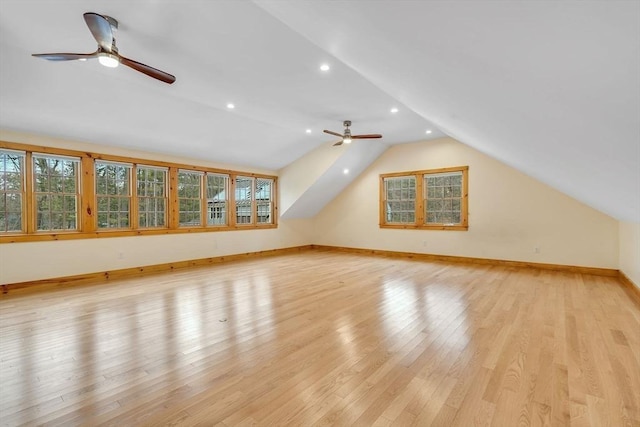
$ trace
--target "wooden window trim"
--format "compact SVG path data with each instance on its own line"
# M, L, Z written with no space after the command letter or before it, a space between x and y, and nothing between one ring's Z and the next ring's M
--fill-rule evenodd
M203 200L202 204L203 218L203 228L228 228L230 225L230 201L229 203L232 176L229 174L223 174L215 172L208 172L204 174L203 181ZM208 177L217 175L226 177L225 194L225 201L226 205L225 214L225 224L208 224L208 205L207 201L208 195Z
M25 179L27 183L31 188L31 198L32 216L28 219L33 221L32 226L34 235L45 235L58 233L59 234L76 233L82 231L85 221L83 213L83 206L84 200L82 187L83 183L82 168L83 158L77 155L46 153L39 151L30 152L30 157L31 167L29 171L30 175L25 175ZM59 157L60 160L68 160L76 162L78 169L75 182L75 195L76 199L75 218L76 229L72 230L38 230L36 224L37 220L36 201L39 193L35 189L35 181L33 178L34 166L34 157L45 157L50 156L54 158Z
M277 228L278 209L277 202L277 176L179 163L174 163L122 156L105 154L19 143L0 141L0 148L25 152L25 205L24 216L25 226L22 232L3 233L0 237L0 244L7 243L117 237L231 231ZM78 202L79 206L78 231L59 231L51 232L34 230L35 224L32 157L33 153L49 155L80 157L80 176L79 180L80 192ZM177 172L182 169L208 173L227 175L229 180L229 191L227 215L227 225L208 225L206 219L206 193L203 197L203 218L201 226L189 227L179 227L177 187ZM95 160L132 164L131 180L132 196L130 219L131 229L97 229L97 209L95 189ZM136 171L138 165L164 168L168 169L168 205L166 211L167 218L165 222L168 227L160 228L138 228L137 189L137 180ZM235 217L235 176L273 179L272 198L273 221L269 224L257 224L257 215L252 224L236 224Z
M89 228L83 228L83 230L100 231L113 231L130 230L137 228L137 217L135 218L136 224L134 228L133 222L134 206L135 208L135 213L137 216L137 205L133 200L133 185L137 185L137 181L134 181L135 165L131 163L107 161L100 159L94 159L94 161L88 164L93 167L93 172L92 181L87 183L93 191L93 207L89 206L89 207L93 213L93 222L89 224ZM127 197L129 201L129 226L120 228L98 228L98 194L96 190L95 180L96 178L96 162L100 162L106 164L125 166L129 168L129 194ZM91 215L90 211L86 212Z
M256 177L251 175L243 174L235 174L233 178L233 191L230 190L230 196L233 197L233 208L232 217L235 228L241 229L252 226L257 223L257 218L255 204L255 193ZM235 196L236 196L235 186L236 180L239 178L245 179L248 178L252 179L251 187L250 192L251 195L250 206L251 223L237 223L237 219L238 213L237 209Z
M468 220L468 166L459 166L425 170L411 171L388 173L379 175L379 227L393 229L426 230L442 230L465 231L469 229ZM462 223L454 225L436 224L426 224L424 214L424 176L432 174L447 173L452 172L462 172L461 222ZM416 182L415 219L415 223L409 224L394 224L386 223L384 184L386 178L400 177L415 176Z
M136 164L133 173L135 173L137 177L138 172L142 169L147 169L154 170L154 174L159 171L164 173L164 196L165 208L163 212L163 222L166 226L151 226L141 227L139 223L139 217L137 218L138 222L137 227L141 230L175 228L174 224L170 222L173 218L177 221L176 217L169 212L174 205L172 203L173 201L171 189L176 188L171 181L172 177L172 168L158 167L145 162L144 164ZM137 186L134 190L133 200L138 208L140 201L140 197L138 193L138 189ZM145 195L146 198L152 198L151 196ZM138 183L136 179L136 185Z
M193 228L201 228L206 226L206 218L203 212L205 209L203 205L206 205L206 192L205 183L206 173L202 171L190 169L181 169L176 171L176 195L177 203L175 206L177 210L177 220L177 227L182 228L192 227ZM180 217L180 199L188 199L186 198L181 198L179 192L179 177L180 173L190 173L199 175L199 196L197 199L200 203L200 225L190 226L180 225L179 215Z
M274 181L272 179L270 185L269 200L269 202L272 206L273 203L274 192L273 194ZM254 199L255 206L256 224L271 224L269 223L259 223L258 220L259 216L258 207L258 200ZM258 179L255 179L254 183L255 185L255 193L257 196L258 190L257 192L258 184ZM270 220L274 220L272 216L270 216ZM264 179L266 180L270 180L271 179Z
M21 156L23 161L21 176L21 190L18 194L20 195L22 208L20 223L20 230L14 230L2 231L2 233L8 235L21 234L25 232L27 225L26 211L27 199L29 196L27 189L27 184L26 177L27 167L26 162L31 160L31 156L26 152L22 150L4 149L5 152L10 155L12 153L16 156Z

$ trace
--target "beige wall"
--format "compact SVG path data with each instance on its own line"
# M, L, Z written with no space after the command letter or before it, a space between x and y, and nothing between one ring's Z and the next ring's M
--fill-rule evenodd
M0 283L15 283L34 280L67 276L188 260L298 246L308 245L308 220L291 220L282 222L277 229L200 233L91 239L4 244L0 245Z
M279 203L280 214L286 216L287 211L303 194L340 156L340 151L333 148L332 144L323 144L311 152L286 166L279 171L280 194L280 205Z
M312 240L317 244L386 250L548 263L618 269L618 221L591 208L449 137L427 142L397 145L389 149L314 219L315 230ZM378 228L379 174L385 173L469 165L469 231L402 230Z
M619 222L619 237L620 241L619 258L619 268L640 290L640 223Z
M255 230L150 236L141 236L42 242L0 244L0 283L11 283L97 272L164 263L298 246L310 244L310 220L282 220L277 229ZM5 131L0 131L0 140L33 144L149 159L277 175L274 171L254 169L158 154L142 153L119 148L114 148Z
M281 220L277 229L153 236L145 236L6 244L0 245L0 283L11 283L194 259L306 245L313 243L326 245L573 265L620 269L638 285L640 281L638 248L640 239L639 225L620 223L529 177L450 138L395 146L388 150L313 219ZM379 173L436 168L469 165L469 232L383 229L378 228ZM145 153L5 131L0 131L1 140L50 146L270 174L275 171L252 169L172 156ZM287 182L297 182L295 173L304 174L313 160L313 154L307 161L307 167L287 169ZM295 195L297 188L281 188L281 192Z

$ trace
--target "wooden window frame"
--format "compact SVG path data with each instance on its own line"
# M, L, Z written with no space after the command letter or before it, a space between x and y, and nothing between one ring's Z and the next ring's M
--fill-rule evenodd
M169 189L170 173L169 168L146 164L136 164L134 170L136 177L136 186L133 190L135 199L134 202L137 208L136 227L141 230L156 229L162 229L167 228L167 224L170 224L168 212L170 208L169 199ZM160 172L164 174L163 186L163 195L160 197L146 195L142 196L138 193L138 184L139 186L138 173L143 169L153 171L154 175ZM149 199L147 200L159 199L163 201L165 206L164 207L162 220L163 225L148 225L145 220L145 225L143 228L140 224L140 205L141 199Z
M191 226L192 227L199 227L203 225L206 219L203 213L203 204L206 203L205 192L205 181L206 173L202 171L195 170L180 169L178 172L178 216L179 214L178 226L182 228ZM180 200L197 200L199 203L199 224L195 225L184 225L180 224L180 214L193 211L184 211L180 210ZM199 194L197 198L193 197L183 197L179 194L180 190L180 174L187 174L194 175L198 176L199 180Z
M404 225L413 225L417 222L416 213L416 207L418 186L416 176L412 174L407 175L393 176L385 176L382 181L381 195L384 198L383 203L383 207L384 221L385 225L401 226ZM400 190L401 194L405 189L407 197L405 198L394 198L392 202L403 204L404 203L413 203L413 210L407 209L400 211L395 210L391 212L387 212L389 199L387 199L389 188L389 182L401 180L413 185ZM410 221L388 221L389 215L394 214L409 213L409 212L413 214L413 219ZM414 194L413 197L409 197L412 190ZM394 190L398 190L395 187Z
M256 178L254 181L254 193L253 198L255 209L254 216L255 214L255 220L257 224L269 224L272 222L260 222L260 207L265 203L261 203L256 197L259 193L258 188L258 182L260 178ZM272 178L262 178L263 180L267 180L271 181L270 185L269 194L269 204L272 205L274 200L272 189L274 184ZM270 220L273 221L272 211L269 216Z
M443 230L468 231L468 166L457 166L444 168L425 170L380 174L379 177L379 228L402 229ZM425 202L424 179L425 175L447 173L462 172L461 223L452 225L446 224L427 224L425 216ZM386 223L386 215L385 178L406 177L408 176L415 176L416 183L415 218L415 223Z
M204 180L203 203L203 224L207 227L214 227L218 228L223 227L227 227L230 223L231 208L229 202L231 183L231 177L227 174L208 172L204 175L203 182ZM223 192L224 196L223 200L225 204L224 217L224 223L209 223L209 208L208 204L209 198L209 177L220 177L224 178L224 184ZM214 204L212 212L216 213ZM212 202L220 201L220 199L216 199Z
M25 152L24 191L23 218L24 226L21 232L0 232L0 244L7 243L113 237L228 231L277 228L278 209L277 202L277 176L176 163L81 151L76 150L0 141L0 148L10 150ZM32 153L80 158L78 214L77 221L78 231L36 231L34 205ZM178 193L177 184L178 170L191 170L199 172L224 175L228 177L227 213L227 225L207 224L206 215L206 186L202 192L202 224L198 226L179 226ZM131 178L130 229L97 229L97 205L95 175L95 160L108 162L127 163L132 165ZM164 168L168 169L167 180L166 226L162 228L139 228L138 223L137 194L137 165ZM258 223L256 214L251 224L235 224L235 202L234 197L236 176L273 179L272 194L272 223Z
M80 231L82 228L81 217L80 213L82 200L82 159L78 156L58 155L49 153L37 152L32 151L30 160L31 164L31 174L25 177L27 184L32 190L31 199L31 205L34 209L31 216L35 221L33 225L34 232L40 234L63 233L71 233ZM76 170L74 177L74 185L75 191L71 193L67 191L56 193L49 191L43 192L36 190L35 169L35 163L37 158L41 158L46 160L48 165L49 160L64 161L74 162ZM37 229L37 222L38 213L37 208L39 195L50 195L57 194L65 198L72 194L75 199L75 205L73 211L62 210L62 215L73 213L75 226L73 229ZM65 181L63 174L63 181Z
M233 195L234 200L233 205L233 210L232 219L238 227L243 227L257 223L257 213L255 197L256 181L255 177L244 175L238 175L234 177L233 182L234 186ZM250 222L246 223L244 222L238 223L239 211L238 201L236 197L237 195L237 189L235 185L238 179L247 180L251 181L250 187L248 191L249 195L248 213L249 213Z
M7 235L24 233L26 226L26 214L25 214L27 202L26 181L27 166L26 162L31 160L31 158L27 159L27 153L21 150L14 150L4 149L3 152L8 155L11 155L22 158L22 162L20 174L20 192L12 191L10 192L0 188L0 195L17 194L20 196L20 203L21 207L20 218L20 230L1 230L0 232ZM5 219L7 214L6 205L5 207Z
M94 176L95 208L95 214L94 218L96 222L96 227L98 231L117 230L129 230L133 228L132 224L133 220L132 215L133 206L135 203L133 196L134 191L132 187L133 177L132 175L135 173L135 169L134 165L130 163L116 162L101 160L94 160ZM113 166L128 167L128 195L110 194L98 194L97 189L97 173L96 171L98 162L106 166ZM98 206L98 198L100 197L114 198L121 199L128 199L129 209L128 213L129 217L128 219L129 227L99 227L98 221L98 217L100 213Z

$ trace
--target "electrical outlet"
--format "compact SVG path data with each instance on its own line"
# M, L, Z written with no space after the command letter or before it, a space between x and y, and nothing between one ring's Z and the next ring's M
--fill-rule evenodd
M124 259L124 253L122 252L118 252L118 259Z
M534 253L539 254L540 252L540 247L536 246L534 248Z

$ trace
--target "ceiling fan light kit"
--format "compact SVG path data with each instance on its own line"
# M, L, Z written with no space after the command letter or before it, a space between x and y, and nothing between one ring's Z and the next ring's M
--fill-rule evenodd
M91 12L88 12L83 15L86 23L90 31L98 44L98 48L95 52L87 54L69 53L60 53L32 54L32 56L54 61L84 60L97 58L100 63L104 66L112 68L116 67L121 63L126 66L151 77L169 84L174 83L176 79L173 75L133 60L127 58L119 54L116 44L115 34L118 28L118 21L111 17Z
M100 64L106 67L113 68L117 67L119 65L119 61L117 56L108 53L102 52L101 51L98 55L98 60Z
M332 145L337 146L344 144L350 144L354 139L373 139L382 138L382 135L378 134L374 134L352 135L351 130L348 128L352 125L350 120L344 120L343 124L345 128L342 134L333 131L325 130L322 132L332 135L337 136L341 138L341 140Z

